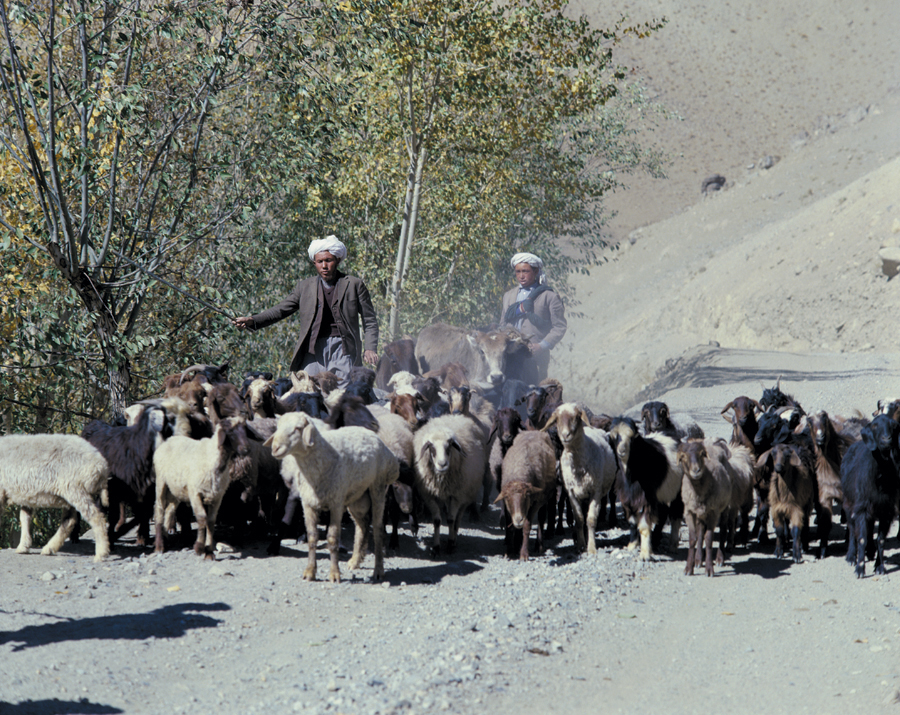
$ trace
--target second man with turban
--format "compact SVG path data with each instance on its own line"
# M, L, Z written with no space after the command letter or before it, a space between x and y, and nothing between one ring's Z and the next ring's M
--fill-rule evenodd
M525 252L515 254L510 261L518 285L505 293L503 297L500 324L513 326L528 338L540 379L547 377L551 349L561 340L567 329L564 305L559 297L546 283L542 260L535 254Z

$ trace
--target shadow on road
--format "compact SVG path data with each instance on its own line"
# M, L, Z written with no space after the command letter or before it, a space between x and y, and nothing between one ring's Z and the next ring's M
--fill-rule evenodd
M773 556L751 556L745 561L735 561L731 565L735 574L746 574L757 575L764 579L772 579L787 575L790 568L794 565L792 559L786 558L782 558L778 559Z
M28 700L17 703L8 703L0 700L0 711L5 715L98 715L121 713L126 712L117 707L90 702L86 697L78 701L66 701L55 699L34 701Z
M221 621L195 612L232 610L226 603L182 603L162 607L146 613L124 614L81 619L60 617L58 622L24 627L16 631L0 631L0 644L15 643L12 651L20 651L27 648L70 641L95 640L119 640L124 639L143 640L149 638L176 638L184 635L191 629L216 627ZM54 614L42 614L54 618Z
M65 701L57 699L36 701L28 700L17 703L8 703L0 700L0 711L5 715L99 715L121 713L126 712L117 707L90 702L86 697L78 701Z

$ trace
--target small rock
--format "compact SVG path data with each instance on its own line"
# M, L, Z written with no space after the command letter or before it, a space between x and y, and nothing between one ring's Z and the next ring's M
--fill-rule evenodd
M726 183L726 178L719 174L715 174L703 179L701 186L701 194L707 194L711 192L722 190Z
M55 580L57 577L53 572L47 571L49 572L45 572L41 577L41 580L47 582Z
M761 168L767 170L772 168L780 159L780 157L769 155L767 155L760 160L759 164Z
M218 577L229 576L233 576L233 574L222 567L217 565L210 567L208 573L209 575Z
M234 548L228 544L223 542L218 542L216 545L216 551L220 553L234 553Z
M882 272L889 278L896 276L900 271L900 247L886 247L879 250L879 256L882 262Z

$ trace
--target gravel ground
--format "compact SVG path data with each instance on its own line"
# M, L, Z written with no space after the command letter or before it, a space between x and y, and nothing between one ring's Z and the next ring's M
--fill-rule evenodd
M367 583L374 562L370 555L358 572L344 571L341 585L301 581L307 546L285 540L280 557L267 557L261 542L221 553L215 562L201 560L190 550L154 555L126 540L106 563L93 564L93 543L88 537L53 557L0 550L0 713L175 713L215 708L218 713L408 713L537 712L706 713L711 707L731 713L900 712L900 598L897 594L900 546L893 536L887 543L887 575L856 579L843 558L843 526L834 524L832 556L818 562L809 554L801 565L773 558L771 546L738 550L713 579L684 576L686 529L675 552L644 564L625 545L626 533L618 528L598 533L598 556L577 555L568 535L549 540L546 552L524 564L505 559L496 506L478 524L464 523L456 555L435 560L427 557L431 526L423 526L416 538L402 530L399 552L387 556L385 583ZM869 407L873 395L895 393L899 381L897 355L814 356L703 349L670 366L653 385L677 418L695 419L712 436L728 436L728 427L718 414L725 402L740 394L756 395L782 373L782 389L795 395L810 410L825 408L837 412Z

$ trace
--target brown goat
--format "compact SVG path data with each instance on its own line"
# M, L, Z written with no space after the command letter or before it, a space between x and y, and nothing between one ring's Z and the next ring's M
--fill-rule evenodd
M769 465L772 477L768 497L768 503L776 533L775 557L779 558L783 557L787 533L787 523L790 523L792 542L792 555L795 563L802 562L801 532L808 522L816 497L815 479L805 464L796 445L776 444L757 459L757 466Z
M412 429L418 428L418 414L420 407L420 397L418 393L404 392L399 393L392 393L390 396L390 413L398 415L405 419Z

